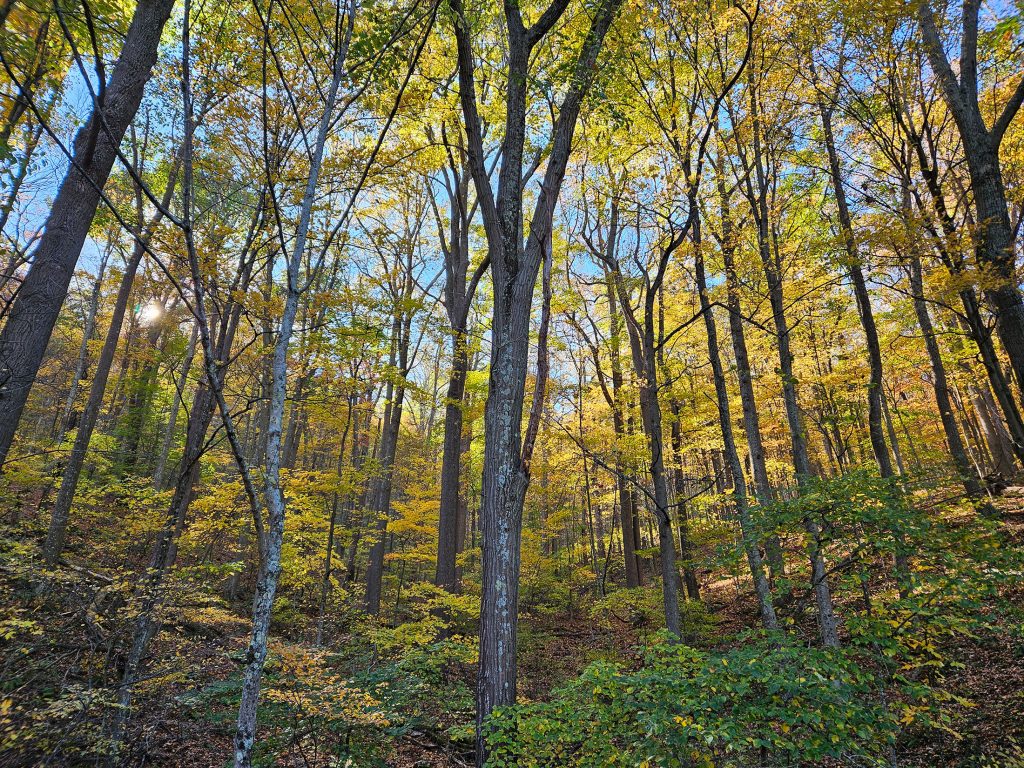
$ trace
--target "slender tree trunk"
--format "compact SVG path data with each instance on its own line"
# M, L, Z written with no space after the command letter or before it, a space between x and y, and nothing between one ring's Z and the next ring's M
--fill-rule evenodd
M635 495L627 479L627 466L621 455L627 435L626 429L624 384L620 350L621 322L612 276L610 272L605 275L605 279L609 310L610 331L609 337L610 360L613 402L609 403L612 409L613 428L616 439L616 486L619 499L626 584L627 589L640 586L642 582L642 572L640 560L635 553L638 547L637 522Z
M404 385L393 389L393 401L386 410L382 430L379 455L380 475L374 479L370 496L370 510L375 515L373 544L370 549L366 575L366 587L364 601L365 610L372 615L377 615L380 610L383 574L386 550L386 531L389 520L390 504L393 487L393 469L401 421Z
M40 125L31 130L19 160L17 168L9 184L3 203L0 207L0 234L4 231L16 204L22 186L28 174L32 159L38 147L44 128ZM12 253L11 258L0 276L0 297L4 294L8 282L13 276L21 262L18 253Z
M173 495L163 522L153 544L147 568L136 591L139 599L140 607L134 621L132 640L118 690L118 708L112 727L113 757L115 761L129 716L133 694L149 645L159 628L160 622L157 612L162 600L163 581L176 561L178 540L184 528L188 511L201 470L200 460L207 450L206 437L217 403L213 388L222 388L227 371L224 366L216 367L211 378L210 360L226 360L242 314L242 303L231 300L217 320L217 337L208 350L204 340L205 375L200 381L189 412L182 455L176 471ZM239 261L236 274L227 295L244 294L248 287L252 272L256 234L263 224L265 211L262 199L254 215Z
M192 329L179 376L172 397L172 404L156 468L154 474L153 485L155 489L160 490L164 489L166 466L174 439L180 408L195 354L197 338L197 327L193 324Z
M468 371L468 358L465 332L457 329L452 335L452 363L446 399L444 433L442 459L437 563L434 583L450 592L458 592L458 575L456 565L456 558L461 548L459 544L459 514L461 494L461 467L463 435L463 414L466 378Z
M79 421L75 440L65 466L60 487L54 506L43 551L46 562L51 565L57 562L63 550L73 501L88 448L103 401L108 379L120 337L123 321L137 270L145 249L141 238L129 258L121 281L104 344L99 357L85 408Z
M268 425L264 447L263 499L267 512L267 524L260 545L260 562L252 613L252 627L246 653L241 697L234 741L234 768L249 768L255 739L256 719L262 671L266 656L271 613L280 573L286 506L280 476L282 465L282 437L285 403L288 387L288 354L303 287L300 283L300 269L305 252L325 149L332 123L353 29L355 4L352 0L345 13L346 28L339 27L331 62L331 79L315 137L292 250L286 264L286 294L278 336L273 351Z
M968 496L973 499L983 498L984 492L970 465L956 421L950 397L946 371L923 292L922 270L920 260L915 256L909 262L910 282L915 311L932 368L934 393L949 452Z
M683 474L682 459L682 438L679 403L673 398L671 402L673 419L670 432L673 451L675 502L678 508L679 544L680 559L683 567L683 583L688 599L700 600L699 584L693 569L693 548L690 532L690 522L687 504L684 499L686 492Z
M762 150L762 127L758 97L752 73L751 77L750 100L753 122L753 153L754 175L747 174L747 188L757 226L758 250L767 285L778 351L781 386L791 444L791 455L798 484L802 484L811 474L810 463L805 431L799 407L796 378L793 367L793 355L791 351L789 322L786 315L782 268L778 255L778 242L772 229L769 212L767 175Z
M851 278L858 311L865 337L870 372L868 384L868 431L876 463L883 478L894 477L894 472L884 435L882 405L882 384L883 368L877 329L855 237L845 189L843 175L833 133L831 109L819 100L819 108L834 194L839 216L841 233L849 262L848 269Z
M703 254L700 221L696 218L693 225L693 241L695 256L695 273L699 298L707 336L708 350L715 386L720 427L722 433L726 462L731 470L734 500L742 539L758 602L762 624L766 629L773 630L778 628L778 623L758 546L757 539L747 505L745 482L732 428L728 391L718 345L718 332L708 293Z
M989 388L985 383L970 385L973 406L977 414L980 427L992 458L993 472L1007 479L1014 477L1017 472L1012 440L999 416L999 411Z
M319 648L322 644L327 611L328 600L332 584L332 563L335 546L335 533L338 517L340 497L336 491L332 497L330 512L328 534L325 550L324 570L321 584L315 640L315 646ZM353 420L354 397L349 397L346 419L341 435L337 466L337 472L339 479L343 476L346 443Z
M85 377L88 364L88 347L96 330L95 326L103 280L105 275L109 251L105 250L103 254L91 293L84 325L82 339L76 364L68 394L60 418L60 430L56 440L58 444L62 443L67 432L72 429L73 413L80 383Z
M735 265L735 238L730 210L731 201L727 192L723 173L720 168L716 172L722 231L721 249L725 270L730 333L734 355L746 436L754 485L754 494L759 505L764 505L772 499L772 488L768 477L757 405L754 393L739 292L739 283ZM775 576L784 574L783 556L777 535L769 534L765 541L768 567Z

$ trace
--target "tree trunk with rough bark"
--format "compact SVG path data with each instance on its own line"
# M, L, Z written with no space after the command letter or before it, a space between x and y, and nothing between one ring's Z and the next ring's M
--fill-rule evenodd
M483 552L479 663L477 689L477 766L483 766L487 758L484 723L494 708L515 703L519 572L523 505L529 481L529 457L524 457L521 427L528 362L531 303L557 199L565 174L580 109L594 79L598 55L622 0L603 0L596 8L565 91L551 137L551 146L525 243L523 216L524 203L523 168L531 49L544 39L563 14L568 3L556 0L527 29L517 3L505 4L505 27L508 35L506 113L497 195L493 190L483 147L483 132L477 104L475 62L470 29L461 0L450 0L457 48L459 92L468 144L468 157L481 209L491 266L493 302L489 388L485 412L485 444L480 516Z
M978 232L976 236L978 261L989 268L1002 282L985 290L985 295L996 316L996 331L1011 363L1019 387L1024 387L1024 304L1016 276L1015 236L1008 209L998 150L1004 135L1024 99L1024 77L1020 81L991 126L986 125L979 102L977 60L979 0L963 0L961 40L958 73L954 72L946 55L929 0L916 0L918 20L927 56L957 127L971 182Z
M75 138L71 166L54 200L41 238L33 256L32 265L10 309L5 326L0 333L0 470L6 460L31 387L38 371L101 197L101 193L116 160L119 146L142 101L144 89L156 61L161 34L175 0L139 0L118 60L104 89L102 103L97 103L89 120Z

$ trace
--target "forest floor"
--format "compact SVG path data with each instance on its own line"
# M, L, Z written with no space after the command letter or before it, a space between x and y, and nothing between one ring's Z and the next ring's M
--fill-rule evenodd
M233 610L199 611L163 628L152 649L153 662L139 693L131 752L140 757L138 766L221 768L232 751L234 704L204 692L228 687L239 671L238 660L246 645L248 625L242 604ZM1024 742L1024 645L1010 624L993 615L995 629L942 649L946 657L944 688L955 695L951 732L935 731L907 735L898 746L899 765L911 768L978 768L987 764L980 760ZM519 694L526 700L545 700L556 687L573 678L592 661L608 660L631 666L657 628L623 620L598 622L583 610L560 612L526 610L520 622ZM713 630L695 643L714 647L731 641L743 628L757 625L753 598L728 577L703 585L703 596ZM460 767L471 764L465 745L452 744L441 729L434 733L414 729L404 733L385 763L395 768ZM1004 500L1004 523L1011 538L1024 546L1024 494ZM322 756L294 752L279 765L313 766L329 764ZM472 692L474 668L464 663L452 673ZM11 597L10 574L0 568L0 598ZM1024 612L1024 582L1011 598L1016 612ZM813 618L805 611L806 625L797 624L798 631L813 639ZM437 690L432 695L443 698L447 691ZM9 765L0 753L0 766ZM86 566L70 566L88 573Z
M1024 741L1024 649L1011 633L997 632L964 640L945 650L954 661L946 674L946 688L966 703L954 705L953 732L933 731L904 740L899 749L899 765L909 768L973 768L982 764L980 757L994 755ZM176 705L177 697L195 686L226 679L238 668L228 657L244 648L246 636L238 627L222 635L198 636L193 632L178 635L172 643L178 647L162 649L173 657L188 657L190 667L202 671L202 680L181 679L160 699L164 705L146 709L141 730L152 765L220 768L231 749L229 722L215 728L216 717L197 720L195 714ZM622 624L612 628L599 626L587 616L528 614L520 622L520 696L532 700L544 700L556 686L575 677L588 663L601 657L629 664L647 639L651 631ZM462 768L471 764L471 757L427 733L413 731L397 744L397 753L387 764L398 768ZM731 579L706 585L705 599L724 638L755 622L751 596L738 592ZM462 670L471 685L472 669ZM1024 606L1024 590L1018 602Z

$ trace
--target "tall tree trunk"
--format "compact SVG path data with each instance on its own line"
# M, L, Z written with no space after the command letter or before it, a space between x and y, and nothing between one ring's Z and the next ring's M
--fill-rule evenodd
M379 474L371 484L370 511L375 517L373 526L374 538L370 550L366 573L366 586L364 600L365 611L372 615L379 615L386 548L386 531L390 513L390 503L393 487L393 470L402 415L405 385L393 386L389 383L388 402L383 420L379 455Z
M910 282L915 311L932 368L934 393L949 452L968 496L976 500L983 498L984 491L970 464L956 421L950 397L946 371L923 292L923 279L920 259L914 254L909 263Z
M693 568L693 547L690 531L690 523L688 506L685 500L686 491L682 463L682 451L681 410L677 400L672 397L671 404L673 418L670 430L670 438L673 451L674 495L677 511L679 531L679 551L683 569L683 583L688 598L692 600L700 600L700 587Z
M730 334L732 342L743 415L744 429L747 441L754 486L754 494L759 505L764 505L772 499L772 489L768 476L746 340L735 260L735 237L730 209L731 203L722 169L718 168L716 172L722 231L721 248L725 271ZM778 576L784 573L783 556L777 535L769 534L765 541L767 563L773 574Z
M952 254L945 243L955 242L959 236L957 224L947 206L936 163L931 160L925 146L926 135L933 143L931 125L926 119L922 129L918 129L908 115L900 123L917 159L932 205L927 207L919 198L918 203L934 241L933 245L943 265L955 279L961 280L965 272L963 258ZM957 291L965 312L962 321L969 335L977 345L993 391L996 395L1012 439L1013 452L1019 460L1024 461L1024 421L1001 367L992 339L991 332L981 316L980 305L974 288L968 285Z
M757 597L762 624L766 629L773 630L779 627L757 542L757 536L748 510L744 476L733 432L728 393L719 347L717 327L708 293L702 246L700 218L695 218L693 226L693 243L695 255L695 275L702 314L706 331L709 357L713 374L720 427L722 433L726 462L732 474L733 494L743 544Z
M78 422L76 437L63 472L61 483L51 516L46 540L43 549L45 561L51 565L57 562L63 550L73 501L88 448L103 401L108 379L120 337L124 318L138 266L145 251L144 241L140 238L129 257L119 288L105 340L97 362L86 405Z
M616 487L619 500L626 584L627 589L640 586L643 580L640 560L637 556L638 540L637 512L635 494L627 478L628 469L622 455L627 435L626 428L624 382L620 350L621 328L621 316L618 309L613 277L608 271L605 276L610 321L609 341L612 393L612 400L609 404L612 409L613 429L616 439Z
M458 592L458 574L456 566L456 558L461 548L459 540L459 514L461 499L461 469L463 434L463 414L466 378L468 373L468 358L465 331L456 330L452 335L452 362L445 407L445 421L442 456L437 566L435 576L435 584L451 592Z
M175 0L139 0L119 58L88 122L76 135L70 168L58 192L46 222L44 232L34 253L32 266L12 305L5 325L0 334L0 469L6 460L32 384L35 379L70 283L73 272L101 197L101 193L115 161L120 143L142 100L144 89L156 60L161 34Z
M283 422L288 383L288 354L301 295L309 284L301 285L300 269L305 252L325 150L345 69L349 43L353 31L355 4L352 0L345 11L345 28L337 19L336 36L331 54L331 77L309 160L309 171L304 190L295 234L285 271L287 283L283 312L273 355L268 422L264 445L263 499L267 513L267 521L259 549L260 560L252 611L253 619L246 655L241 696L234 740L234 768L249 768L255 739L256 719L262 671L266 656L271 613L281 570L281 560L286 511L286 502L281 484ZM185 77L186 120L191 120L187 77ZM254 515L261 514L253 501ZM306 275L306 281L312 280L316 275Z
M794 373L789 324L786 314L781 262L778 255L778 240L771 226L768 201L768 187L766 167L762 149L762 126L758 93L751 73L750 108L753 126L752 136L754 173L746 176L747 193L757 226L758 251L767 284L778 353L781 387L790 439L792 460L798 485L804 483L811 474L811 470L805 430L800 411L797 392L797 380Z
M340 498L339 493L335 492L332 497L330 508L329 525L325 553L324 570L321 583L315 639L314 643L317 648L322 645L329 596L332 584L332 564L335 546L335 534L338 518ZM337 474L339 479L343 478L346 442L353 423L353 414L355 399L351 394L348 399L348 406L346 414L346 420L341 434L337 465ZM355 449L355 434L353 434L353 452Z
M1009 215L999 156L999 148L1006 130L1021 106L1024 80L1019 82L1014 92L991 126L986 126L979 102L977 53L979 0L964 0L962 7L962 37L958 66L959 74L955 74L947 58L929 0L917 0L918 19L926 53L957 127L971 182L976 220L980 229L976 237L978 261L991 269L1002 282L986 289L985 294L996 316L996 330L1009 359L1019 387L1024 387L1024 304L1016 276L1015 235Z
M863 329L869 362L868 401L868 431L874 457L882 477L889 478L895 476L884 434L882 406L882 383L883 369L878 334L860 256L853 229L852 219L847 201L843 175L833 133L831 108L819 99L819 110L829 165L831 179L839 217L840 229L848 261L848 271L851 278L859 317Z
M243 309L243 304L231 297L218 319L216 339L211 342L212 350L204 348L206 375L200 379L186 425L184 446L176 471L172 498L151 549L148 566L136 590L141 605L133 623L132 641L126 658L118 691L118 709L112 729L113 755L115 760L130 715L133 695L150 642L159 629L160 621L157 613L162 600L163 581L176 561L178 540L184 528L188 511L201 470L200 462L208 447L206 437L217 403L212 387L222 388L227 369L222 365L210 376L210 361L226 360L231 348ZM261 197L240 255L235 276L226 296L244 295L251 279L256 236L265 221L265 198Z
M434 584L454 593L459 590L459 574L456 561L465 541L465 497L462 492L462 461L468 447L464 446L463 415L466 381L470 367L467 330L469 313L479 280L487 266L486 258L469 277L470 229L477 203L471 206L469 196L471 173L467 163L454 161L455 153L451 153L451 182L445 177L448 194L449 224L447 236L440 239L445 262L444 304L450 325L451 363L445 407L445 426L442 456L437 559ZM434 207L439 233L445 229L436 202ZM448 147L448 138L442 125L442 138Z
M19 194L30 169L32 159L38 147L43 131L43 126L39 125L31 129L24 148L21 153L17 168L12 177L7 188L3 203L0 207L0 234L4 231L17 202ZM4 267L3 272L0 276L0 297L4 294L7 283L14 274L21 262L19 255L16 251Z
M371 484L370 497L370 512L375 515L374 525L375 537L370 549L366 575L365 610L372 615L379 614L385 560L386 530L389 521L395 459L402 418L407 376L410 370L411 329L414 311L411 305L415 283L413 276L413 252L405 254L401 284L392 287L393 314L389 368L397 371L398 378L387 382L386 405L378 454L379 472Z
M594 79L598 55L622 0L603 0L596 8L569 80L551 136L551 148L525 242L523 181L530 52L545 37L566 9L566 3L553 2L531 27L525 28L518 3L505 4L505 30L508 35L506 113L497 195L493 190L483 147L483 132L477 103L474 47L462 0L450 0L458 60L459 94L468 142L468 156L483 219L492 274L493 302L489 388L485 412L485 444L480 518L483 548L479 667L477 689L477 766L483 766L487 758L483 722L496 707L515 703L518 602L522 513L529 477L529 456L523 454L521 426L528 364L530 311L536 281L550 233L555 204L563 182L580 109Z
M96 329L96 317L98 310L103 280L105 275L109 250L104 250L96 277L94 281L87 309L80 348L74 371L65 404L60 416L60 429L56 443L62 443L67 432L73 428L73 412L78 393L80 382L85 379L88 362L88 348Z

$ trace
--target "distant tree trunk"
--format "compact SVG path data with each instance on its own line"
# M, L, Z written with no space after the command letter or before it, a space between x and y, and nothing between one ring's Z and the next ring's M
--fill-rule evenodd
M983 498L984 491L972 469L957 425L950 397L946 371L923 292L923 280L920 259L913 255L909 262L910 282L915 311L925 343L932 369L934 394L949 451L968 496L976 500Z
M38 147L43 131L43 126L39 125L31 129L26 140L26 144L20 156L17 168L10 181L3 203L0 207L0 232L3 232L18 200L18 196L30 169L31 161ZM16 252L11 254L10 259L0 274L0 296L4 296L6 286L22 262L22 257ZM4 309L0 314L6 315L6 301Z
M0 336L0 470L6 460L31 386L34 381L67 292L73 272L101 197L101 193L116 159L118 147L142 100L144 89L156 60L161 34L175 0L139 0L119 58L88 123L77 134L70 168L56 196L32 261L32 265L13 303Z
M434 583L452 593L459 591L459 575L456 560L464 545L464 502L461 468L464 454L463 415L466 383L470 367L467 330L469 313L478 282L488 264L487 258L469 276L470 258L469 232L476 207L469 199L470 171L468 165L453 161L450 170L451 180L446 176L446 186L449 191L449 226L447 235L440 237L445 263L444 303L450 325L451 365L445 404L445 423L442 453L437 562ZM445 228L435 203L435 212L439 233ZM447 145L447 134L442 131L443 139Z
M335 546L335 533L338 520L339 504L340 500L339 493L335 492L332 496L330 508L328 535L325 550L324 570L321 584L315 640L315 646L319 648L322 644L329 596L332 584L332 563ZM352 426L355 398L351 395L348 400L348 406L346 414L346 420L341 434L337 465L337 472L339 479L343 477L346 442ZM353 434L353 452L355 449L355 434Z
M461 469L463 434L463 411L468 362L465 333L457 330L452 336L452 361L445 406L445 422L442 455L438 552L435 583L451 592L458 592L458 574L456 566L456 558L461 548L459 544L459 511L462 497L461 490Z
M136 274L153 234L164 218L163 211L157 211L148 224L136 233L134 246L125 266L125 270L119 287L107 332L96 367L86 405L78 422L76 437L63 472L60 488L54 506L43 551L46 562L52 565L59 559L65 543L70 514L87 451L102 405ZM179 161L177 157L172 165L162 201L164 210L170 204L176 185Z
M86 405L78 422L76 438L64 468L61 483L54 506L43 551L46 562L51 565L57 562L63 550L73 501L88 448L99 413L102 407L106 386L120 337L123 321L137 269L145 250L141 237L127 262L116 299L104 344L97 362Z
M642 318L638 318L630 302L629 289L622 274L616 266L612 273L618 299L625 321L633 365L638 383L642 426L647 440L650 476L653 490L654 515L657 523L664 612L668 631L680 636L679 587L674 534L672 529L670 496L668 486L669 479L665 463L663 416L658 395L659 385L659 364L656 340L657 333L655 313L656 294L651 292L650 285L641 303ZM611 242L617 238L617 209L613 204Z
M989 387L983 383L970 386L972 401L993 462L993 471L1008 479L1016 476L1017 468L1014 459L1013 442L999 416L999 411Z
M798 485L802 484L812 475L804 425L800 411L790 343L790 329L786 314L781 262L778 253L778 242L772 229L768 201L768 189L766 165L762 149L762 125L759 101L753 71L751 71L750 108L752 118L753 174L746 173L746 187L757 228L758 251L765 276L772 314L779 360L779 372L791 447L791 456ZM826 432L826 445L831 446Z
M398 370L399 381L388 381L385 409L378 456L379 474L371 483L370 510L376 517L374 521L375 538L370 549L366 575L364 607L372 616L380 612L383 571L385 563L386 530L390 514L390 505L393 486L393 470L401 424L406 387L405 380L410 368L409 355L411 340L411 327L413 312L409 306L414 287L412 257L411 251L406 262L402 288L395 293L394 316L392 326L392 342L389 368Z
M197 327L193 324L181 369L172 398L172 404L156 468L154 472L153 485L156 490L164 490L166 467L175 434L178 416L194 358L198 331Z
M627 589L637 587L643 583L642 564L636 553L638 546L638 523L635 493L627 478L628 467L622 458L622 451L627 435L626 425L624 383L620 352L621 322L611 273L607 273L605 279L609 309L610 330L609 335L610 361L612 389L612 400L608 403L612 409L613 428L616 439L616 485L619 498L626 584Z
M64 407L59 419L60 429L56 442L62 443L67 432L73 428L75 402L77 398L80 382L85 379L88 362L88 348L95 332L96 319L104 276L106 271L109 250L104 250L90 296L83 329L83 333L75 368Z
M688 507L685 498L686 492L682 464L682 452L681 411L678 401L673 398L670 400L673 418L670 430L670 438L673 451L674 495L678 513L680 559L683 567L683 583L688 599L700 600L699 584L693 569L693 546L690 534L690 523Z
M142 437L151 408L156 386L159 365L158 354L158 344L163 328L159 321L144 329L143 339L145 344L138 352L138 363L131 380L127 384L126 411L119 421L121 436L121 443L118 452L118 464L120 473L137 472L141 459L141 449Z

